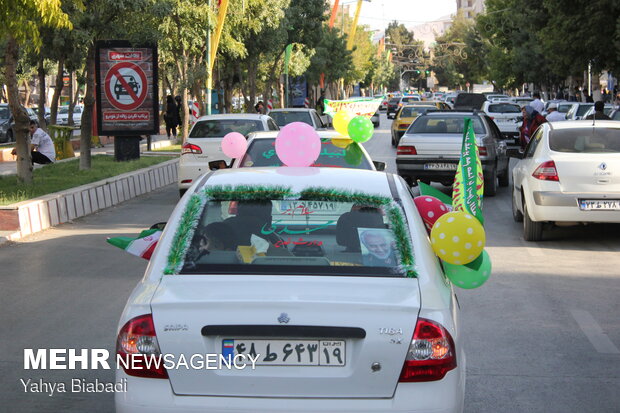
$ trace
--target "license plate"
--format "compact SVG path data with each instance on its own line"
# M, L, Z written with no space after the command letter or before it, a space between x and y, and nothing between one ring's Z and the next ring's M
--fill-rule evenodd
M587 211L596 210L605 211L616 210L620 210L620 200L580 200L580 209Z
M227 357L233 357L239 354L251 355L252 357L259 356L255 364L260 365L285 366L331 366L340 367L345 366L346 356L346 344L344 340L266 340L244 339L223 339L222 344L222 356Z
M280 201L280 212L284 215L302 215L309 212L313 211L324 212L332 212L336 211L337 206L335 202L319 201Z
M424 169L427 170L447 170L452 171L452 170L456 171L457 167L457 164L449 163L428 163L424 165Z

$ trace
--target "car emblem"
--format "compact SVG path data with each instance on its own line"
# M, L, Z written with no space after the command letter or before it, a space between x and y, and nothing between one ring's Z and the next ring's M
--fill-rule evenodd
M288 313L281 313L281 314L277 319L279 323L283 324L287 324L290 320L290 319L287 314Z
M602 170L606 170L607 166L608 165L604 162L600 164L599 167Z

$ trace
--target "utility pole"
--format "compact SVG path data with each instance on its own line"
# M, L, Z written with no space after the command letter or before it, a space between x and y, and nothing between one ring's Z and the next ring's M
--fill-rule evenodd
M212 88L212 82L211 59L211 28L210 26L211 0L207 0L208 11L207 20L206 47L206 65L207 69L206 74L207 77L206 82L206 106L205 115L211 115Z

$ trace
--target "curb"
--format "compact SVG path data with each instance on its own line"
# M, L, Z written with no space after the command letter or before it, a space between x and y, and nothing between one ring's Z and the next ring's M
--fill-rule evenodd
M74 188L6 206L0 206L0 245L9 241L13 241L49 228L102 210L168 185L177 181L177 168L178 158L151 167L120 175Z

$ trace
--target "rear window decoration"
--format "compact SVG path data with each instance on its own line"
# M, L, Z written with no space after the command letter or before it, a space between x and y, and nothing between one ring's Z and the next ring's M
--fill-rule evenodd
M219 223L213 220L226 216L233 220L240 216L242 205L268 205L269 223L255 228L249 242L228 247L227 240L221 239L221 248L205 252L216 260L213 265L243 265L252 264L252 268L260 270L261 265L274 266L282 271L299 266L306 268L316 268L316 275L326 271L336 275L339 268L359 268L362 273L367 266L379 274L380 267L389 268L386 276L416 277L415 262L405 217L402 210L392 198L353 192L345 190L327 190L320 188L308 188L300 193L293 193L289 187L240 185L207 187L191 197L182 216L180 225L173 239L165 274L201 273L191 271L194 262L204 265L195 252L197 245L197 225L226 227L226 219ZM358 244L356 253L340 249L347 244L338 242L339 250L333 248L338 234L336 221L351 219L355 211L379 221L379 225L365 219L363 224L351 227ZM351 263L350 256L359 257L359 261ZM273 257L267 251L274 251ZM325 240L331 243L328 247Z

